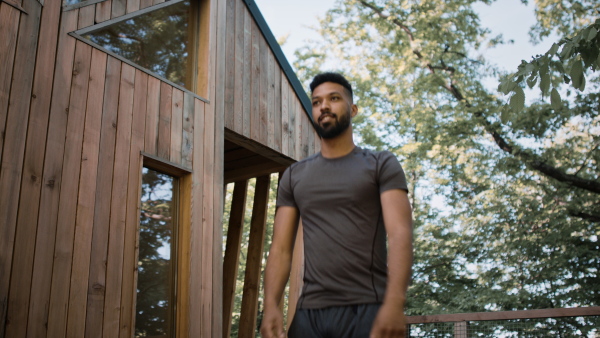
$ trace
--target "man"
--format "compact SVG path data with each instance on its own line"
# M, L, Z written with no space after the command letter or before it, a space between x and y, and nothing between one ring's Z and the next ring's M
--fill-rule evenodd
M263 338L285 337L282 313L278 306L290 273L293 247L299 218L303 220L305 255L304 284L295 316L288 332L289 337L405 337L404 309L412 262L412 217L404 173L396 158L389 152L373 152L356 147L353 140L351 120L359 111L353 101L351 84L338 73L323 73L316 76L311 84L313 121L321 139L321 152L294 164L286 170L281 179L278 194L273 239L265 273L265 301L261 331ZM389 245L386 250L386 233Z

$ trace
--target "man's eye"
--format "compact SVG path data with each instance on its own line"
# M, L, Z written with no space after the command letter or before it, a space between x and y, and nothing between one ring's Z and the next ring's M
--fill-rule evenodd
M313 101L312 104L314 106L318 105L319 101Z

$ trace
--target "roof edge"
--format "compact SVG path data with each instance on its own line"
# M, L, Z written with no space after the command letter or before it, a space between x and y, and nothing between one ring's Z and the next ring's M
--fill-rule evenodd
M263 36L266 40L274 55L279 64L295 92L311 122L314 122L311 115L312 107L311 102L297 76L289 63L276 39L254 0L243 0L259 28Z

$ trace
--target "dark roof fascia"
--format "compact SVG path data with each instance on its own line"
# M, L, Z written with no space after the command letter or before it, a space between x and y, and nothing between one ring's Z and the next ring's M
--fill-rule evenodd
M313 121L311 113L312 111L312 104L303 87L284 54L281 48L265 20L254 0L243 0L267 42L280 66L294 90L311 122Z

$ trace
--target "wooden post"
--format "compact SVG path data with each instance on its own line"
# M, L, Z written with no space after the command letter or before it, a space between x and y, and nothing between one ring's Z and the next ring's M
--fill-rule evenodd
M244 221L248 181L244 180L235 183L231 206L226 245L223 268L223 337L230 337L232 311L234 303L236 282L239 263L239 258Z
M253 338L255 335L255 330L258 307L259 286L262 263L262 257L266 226L266 219L268 200L269 195L270 175L266 175L257 178L255 192L247 257L240 322L238 337L244 338L247 337Z
M467 338L468 336L468 323L467 321L463 321L461 322L455 322L454 327L454 337L457 338Z

